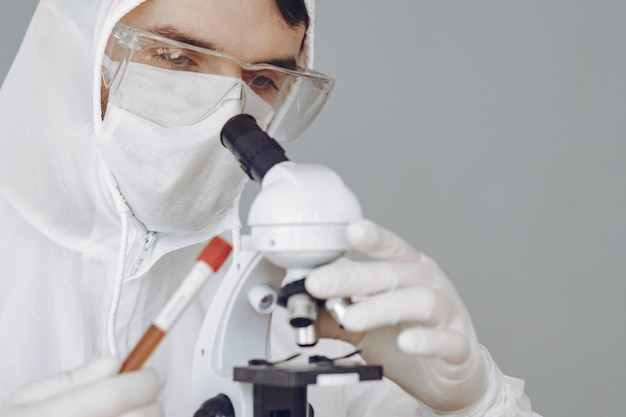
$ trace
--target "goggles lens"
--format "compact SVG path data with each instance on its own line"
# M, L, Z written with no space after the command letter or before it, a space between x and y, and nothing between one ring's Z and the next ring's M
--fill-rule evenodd
M247 64L223 53L180 42L129 27L119 23L115 26L106 48L102 71L104 83L109 90L109 99L119 106L151 121L164 126L182 126L197 123L217 109L231 91L225 93L222 88L215 88L215 76L221 78L230 77L237 83L245 83L248 88L239 90L255 97L241 97L245 101L261 102L272 109L267 131L277 139L292 140L309 126L326 102L334 86L334 79L313 70L289 69L267 64Z

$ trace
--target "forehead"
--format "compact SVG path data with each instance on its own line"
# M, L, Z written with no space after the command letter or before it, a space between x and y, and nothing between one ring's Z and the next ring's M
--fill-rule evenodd
M294 59L299 55L306 28L302 25L292 28L282 19L274 0L146 0L122 18L122 23L152 32L155 28L169 27L184 34L189 38L213 45L222 52L236 57L245 62L267 62L279 59Z

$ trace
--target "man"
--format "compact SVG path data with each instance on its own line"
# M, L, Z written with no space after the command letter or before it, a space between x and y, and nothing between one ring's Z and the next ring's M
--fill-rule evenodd
M0 294L2 342L0 392L2 417L40 415L89 416L191 416L199 404L191 403L190 370L194 344L207 307L208 293L200 296L152 357L146 370L117 376L118 357L125 357L183 276L206 240L217 234L238 233L238 199L245 181L243 173L217 139L222 125L234 114L251 113L273 136L291 139L308 125L333 87L328 77L312 72L313 2L270 0L134 0L43 0L39 6L0 96L1 123L5 132L0 176L2 221ZM503 376L478 341L469 316L454 287L434 262L382 227L364 219L349 226L347 234L352 245L375 261L366 263L343 261L315 270L307 279L307 290L317 297L368 296L347 311L343 330L325 316L321 336L343 340L360 349L366 361L384 365L386 380L382 385L347 386L332 393L312 390L311 401L317 415L432 415L531 416L532 412L520 381ZM23 384L54 374L58 375L20 389ZM87 363L71 374L60 373ZM276 334L279 341L292 334Z

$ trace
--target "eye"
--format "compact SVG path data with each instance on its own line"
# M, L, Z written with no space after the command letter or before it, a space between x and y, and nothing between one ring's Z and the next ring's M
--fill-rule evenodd
M153 54L151 54L151 61L154 65L165 68L176 70L193 71L198 66L197 64L184 49L165 47L159 47L154 50Z
M278 87L272 78L266 75L261 73L262 74L255 74L250 78L249 85L254 88L261 89L270 89L274 90L278 89Z
M276 98L280 89L282 88L285 77L285 75L277 71L265 70L244 74L244 80L253 91L268 103L272 104Z

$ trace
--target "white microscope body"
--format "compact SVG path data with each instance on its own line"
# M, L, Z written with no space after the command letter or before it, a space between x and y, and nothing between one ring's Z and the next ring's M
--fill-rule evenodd
M287 286L304 279L312 269L342 256L350 248L345 236L347 225L362 216L360 205L354 195L335 172L321 165L296 164L284 158L255 179L261 183L261 189L251 205L248 220L250 235L242 236L241 249L234 259L230 269L217 288L198 339L194 355L193 376L193 398L198 406L207 400L221 394L229 399L236 417L256 417L261 413L254 408L255 393L251 382L234 381L234 368L248 365L249 359L270 359L269 335L271 314L276 306L279 293ZM315 306L302 300L287 304L288 309L297 317L293 319L294 337L300 346L312 345L317 341ZM302 415L297 414L268 414L292 416Z

